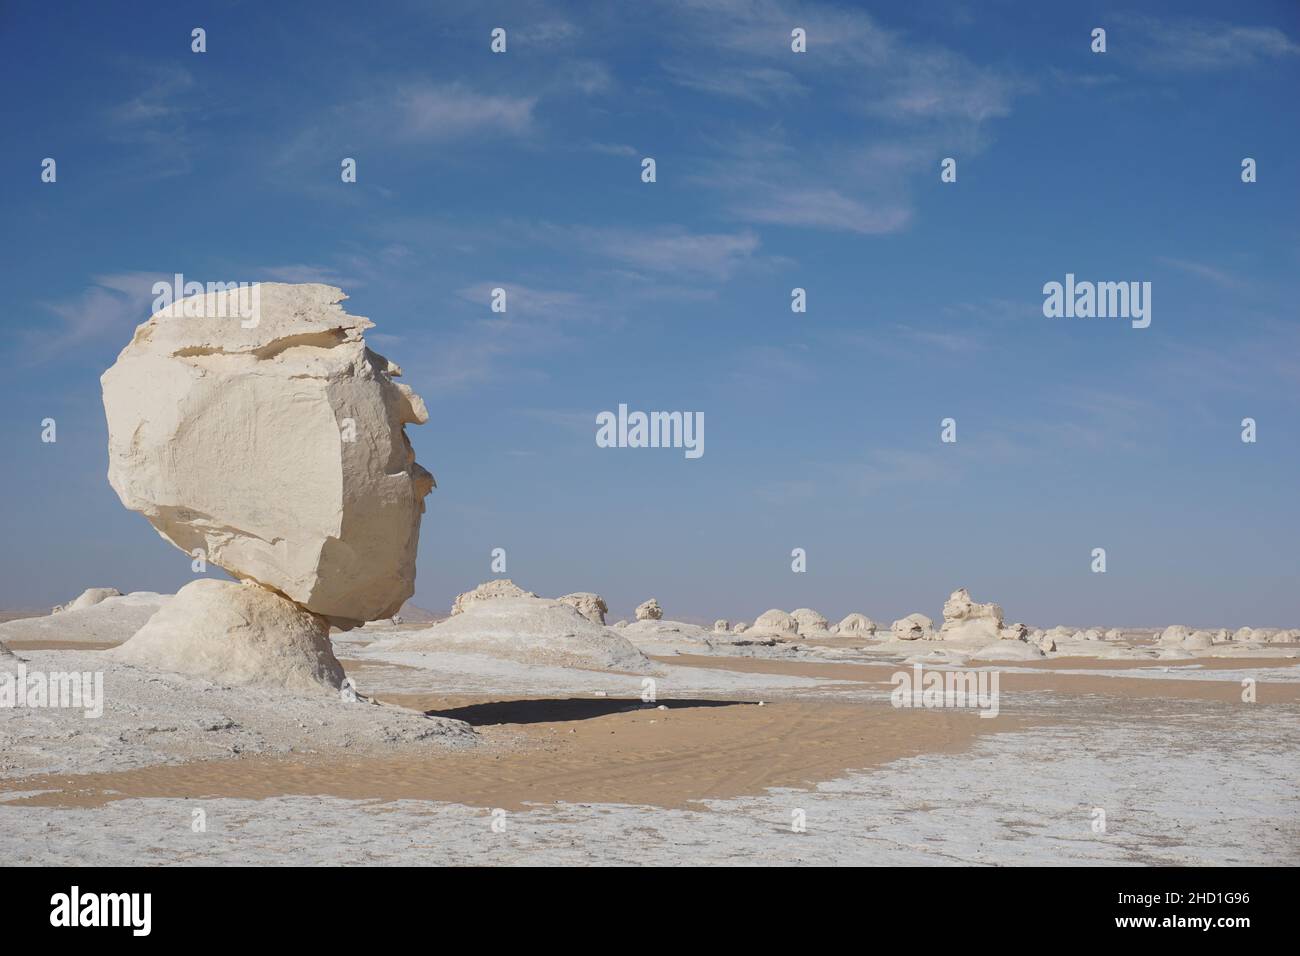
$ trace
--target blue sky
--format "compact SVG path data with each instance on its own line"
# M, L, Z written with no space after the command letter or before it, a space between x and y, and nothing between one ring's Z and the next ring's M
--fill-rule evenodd
M651 595L674 617L748 619L771 606L892 619L918 610L937 618L946 593L962 584L1026 622L1299 626L1300 374L1300 7L1293 2L1096 4L985 3L301 4L132 4L129 18L102 5L15 3L0 8L5 355L0 606L48 606L93 585L173 591L191 577L187 558L119 503L106 481L106 436L98 379L149 312L151 283L178 272L195 281L328 281L346 289L351 311L374 319L373 345L402 365L432 417L410 433L420 461L438 477L421 536L417 602L435 608L487 577L492 548L507 549L509 577L542 594L597 590L620 617ZM616 407L704 412L707 453L596 447L594 415ZM1042 286L1070 272L1085 280L1152 282L1152 322L1044 318ZM491 287L509 290L508 314L488 310ZM940 183L939 161L957 158L958 182ZM807 29L808 53L790 52L791 28ZM1258 183L1241 183L1241 158L1257 159ZM489 32L506 28L508 52L491 54ZM956 418L958 442L939 442L942 418ZM793 287L807 289L808 313L790 312ZM1107 29L1107 53L1090 52L1090 30ZM358 182L340 182L342 158L357 159ZM57 159L57 183L40 182L42 158ZM39 441L44 417L58 421L58 442ZM193 27L207 30L207 53L190 52ZM790 571L793 547L807 549L807 573ZM657 183L640 182L644 156L657 160ZM1245 416L1258 421L1258 442L1240 441ZM1094 547L1107 549L1107 573L1090 571Z

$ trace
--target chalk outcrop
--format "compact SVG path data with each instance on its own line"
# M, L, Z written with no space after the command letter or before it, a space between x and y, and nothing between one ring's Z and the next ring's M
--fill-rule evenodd
M981 604L973 601L968 590L964 587L952 592L943 607L943 623L937 636L939 640L986 644L1002 639L1003 613L1000 606L990 603Z
M893 622L891 626L891 637L895 640L911 641L916 640L932 640L934 636L932 619L925 615L918 613L914 613Z
M730 623L725 619L716 619L713 625L713 633L727 633L730 629Z
M603 598L596 594L589 592L577 592L559 597L558 600L573 607L586 619L600 625L604 624L608 608Z
M454 600L451 612L452 617L461 613L478 603L503 598L538 597L538 595L520 588L511 579L504 578L491 580L482 583L470 591L459 594Z
M373 324L342 309L343 292L329 285L272 283L190 297L158 312L136 329L133 339L101 379L109 436L109 481L126 508L142 513L165 539L238 577L278 591L310 612L346 626L393 616L413 592L419 525L433 477L417 463L403 426L427 421L425 405L409 387L394 382L401 369L368 348L361 334Z
M63 610L44 616L18 619L0 624L0 640L19 642L61 642L112 645L119 645L136 633L163 605L172 600L172 596L149 592L133 592L123 595L109 596L78 609L66 604Z
M849 614L839 622L836 629L838 634L843 634L862 636L874 635L878 624L863 614L854 612Z
M663 617L663 611L656 599L651 598L638 606L635 610L635 618L638 621L651 620L661 620Z
M109 587L97 587L84 590L79 596L66 604L56 606L52 609L52 613L57 613L67 610L81 610L94 606L111 597L121 597L122 593L115 588Z
M637 673L653 672L653 665L624 635L628 628L610 629L586 619L572 604L558 600L525 596L499 598L471 603L463 612L429 628L397 634L371 645L366 652L380 657L395 652L445 652L495 657L528 665L570 667Z
M770 609L757 617L750 627L752 631L770 633L785 637L793 637L798 635L799 629L798 623L793 616L780 609Z
M200 677L225 685L272 685L303 691L338 690L345 675L331 648L328 620L273 592L250 582L241 583L201 578L185 586L127 642L107 653L124 661Z
M821 614L810 608L800 608L790 612L790 617L795 621L799 635L808 638L826 637L830 636L830 625L828 620Z

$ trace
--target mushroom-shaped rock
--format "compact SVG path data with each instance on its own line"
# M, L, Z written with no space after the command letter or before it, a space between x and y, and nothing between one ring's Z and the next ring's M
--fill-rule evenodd
M933 621L928 617L919 613L914 613L893 622L891 626L891 636L896 640L933 640Z
M1121 630L1112 628L1112 629L1106 631L1104 637L1105 640L1110 641L1122 640L1124 638L1124 634Z
M603 598L596 594L588 592L577 592L559 597L560 602L571 605L584 617L596 624L604 624L608 608Z
M368 348L361 334L374 324L342 310L343 291L327 285L267 283L188 297L158 312L136 329L133 339L101 378L109 439L109 480L125 507L143 514L163 538L244 580L254 581L345 627L392 616L413 593L419 525L433 477L417 463L403 426L427 421L425 406L409 387L393 382L401 369Z
M1211 647L1213 643L1213 636L1210 632L1203 630L1197 630L1187 636L1183 642L1183 647L1194 649L1207 649Z
M534 593L526 591L516 585L509 579L504 578L490 580L479 585L470 591L461 593L455 598L450 615L458 615L477 603L484 601L505 598L528 597L538 597Z
M713 632L718 633L724 633L729 631L730 627L729 622L725 619L716 619L713 625Z
M751 630L772 633L784 636L794 636L798 634L799 628L798 623L793 616L780 609L770 609L759 615L751 626Z
M841 634L866 635L873 635L877 629L877 624L865 615L857 612L849 614L837 624L837 633Z
M663 616L663 611L656 599L652 598L639 605L635 610L635 617L637 621L650 620L661 620Z
M1190 632L1187 627L1180 625L1172 625L1164 629L1161 633L1156 642L1158 646L1180 646L1184 643Z
M188 583L129 640L106 653L125 661L205 678L217 683L267 685L300 690L339 689L345 675L331 648L328 620L259 585L206 578Z
M799 635L805 637L829 637L830 629L829 621L819 613L809 608L800 608L790 612L790 617L795 620Z

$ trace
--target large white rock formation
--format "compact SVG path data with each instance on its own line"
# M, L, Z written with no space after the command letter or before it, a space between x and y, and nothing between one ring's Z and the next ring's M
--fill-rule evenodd
M413 593L417 542L424 498L434 485L432 476L417 463L403 426L427 421L425 406L409 387L394 382L401 369L368 348L361 335L373 323L342 310L343 292L327 285L255 285L251 299L232 290L191 297L157 313L136 329L133 339L101 379L109 434L109 481L126 507L144 514L162 536L189 554L200 548L211 564L280 592L308 610L345 626L392 616Z
M251 582L240 583L204 578L186 585L128 641L107 653L125 661L202 677L221 684L263 684L301 690L338 689L345 675L331 648L328 621L282 596Z
M989 644L1002 638L1003 613L1001 607L992 603L981 604L973 601L967 588L962 587L953 592L943 606L943 622L937 639L972 643Z

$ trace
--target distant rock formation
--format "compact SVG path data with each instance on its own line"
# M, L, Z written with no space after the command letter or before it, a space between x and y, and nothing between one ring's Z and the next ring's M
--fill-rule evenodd
M790 613L790 617L795 621L799 635L807 638L830 637L830 625L828 620L821 614L809 608L798 608Z
M891 626L891 637L895 640L911 641L916 640L932 640L934 636L932 619L920 613L914 613L893 622Z
M79 596L72 601L64 605L58 605L53 608L51 613L58 613L65 610L81 610L95 605L111 597L119 597L123 595L116 588L106 587L97 587L84 590Z
M475 604L485 601L503 598L534 597L539 596L516 586L512 580L504 578L483 582L470 591L461 593L455 598L451 611L452 616L460 614Z
M558 600L574 607L581 615L594 623L603 625L608 609L605 600L598 595L590 592L577 592L561 596Z
M635 610L635 617L637 621L650 620L660 620L663 616L663 612L656 599L651 598L638 606Z
M727 633L730 629L729 622L725 619L716 619L713 625L713 631L716 633Z
M780 609L771 609L759 615L749 629L758 632L766 632L788 637L797 635L799 630L798 623L791 615Z
M857 612L849 614L840 621L836 629L838 634L869 635L874 635L877 629L877 624L865 615Z
M963 587L953 592L943 606L943 623L937 636L939 640L989 644L1002 638L1003 614L1001 607L992 603L981 604L973 601L968 590Z

